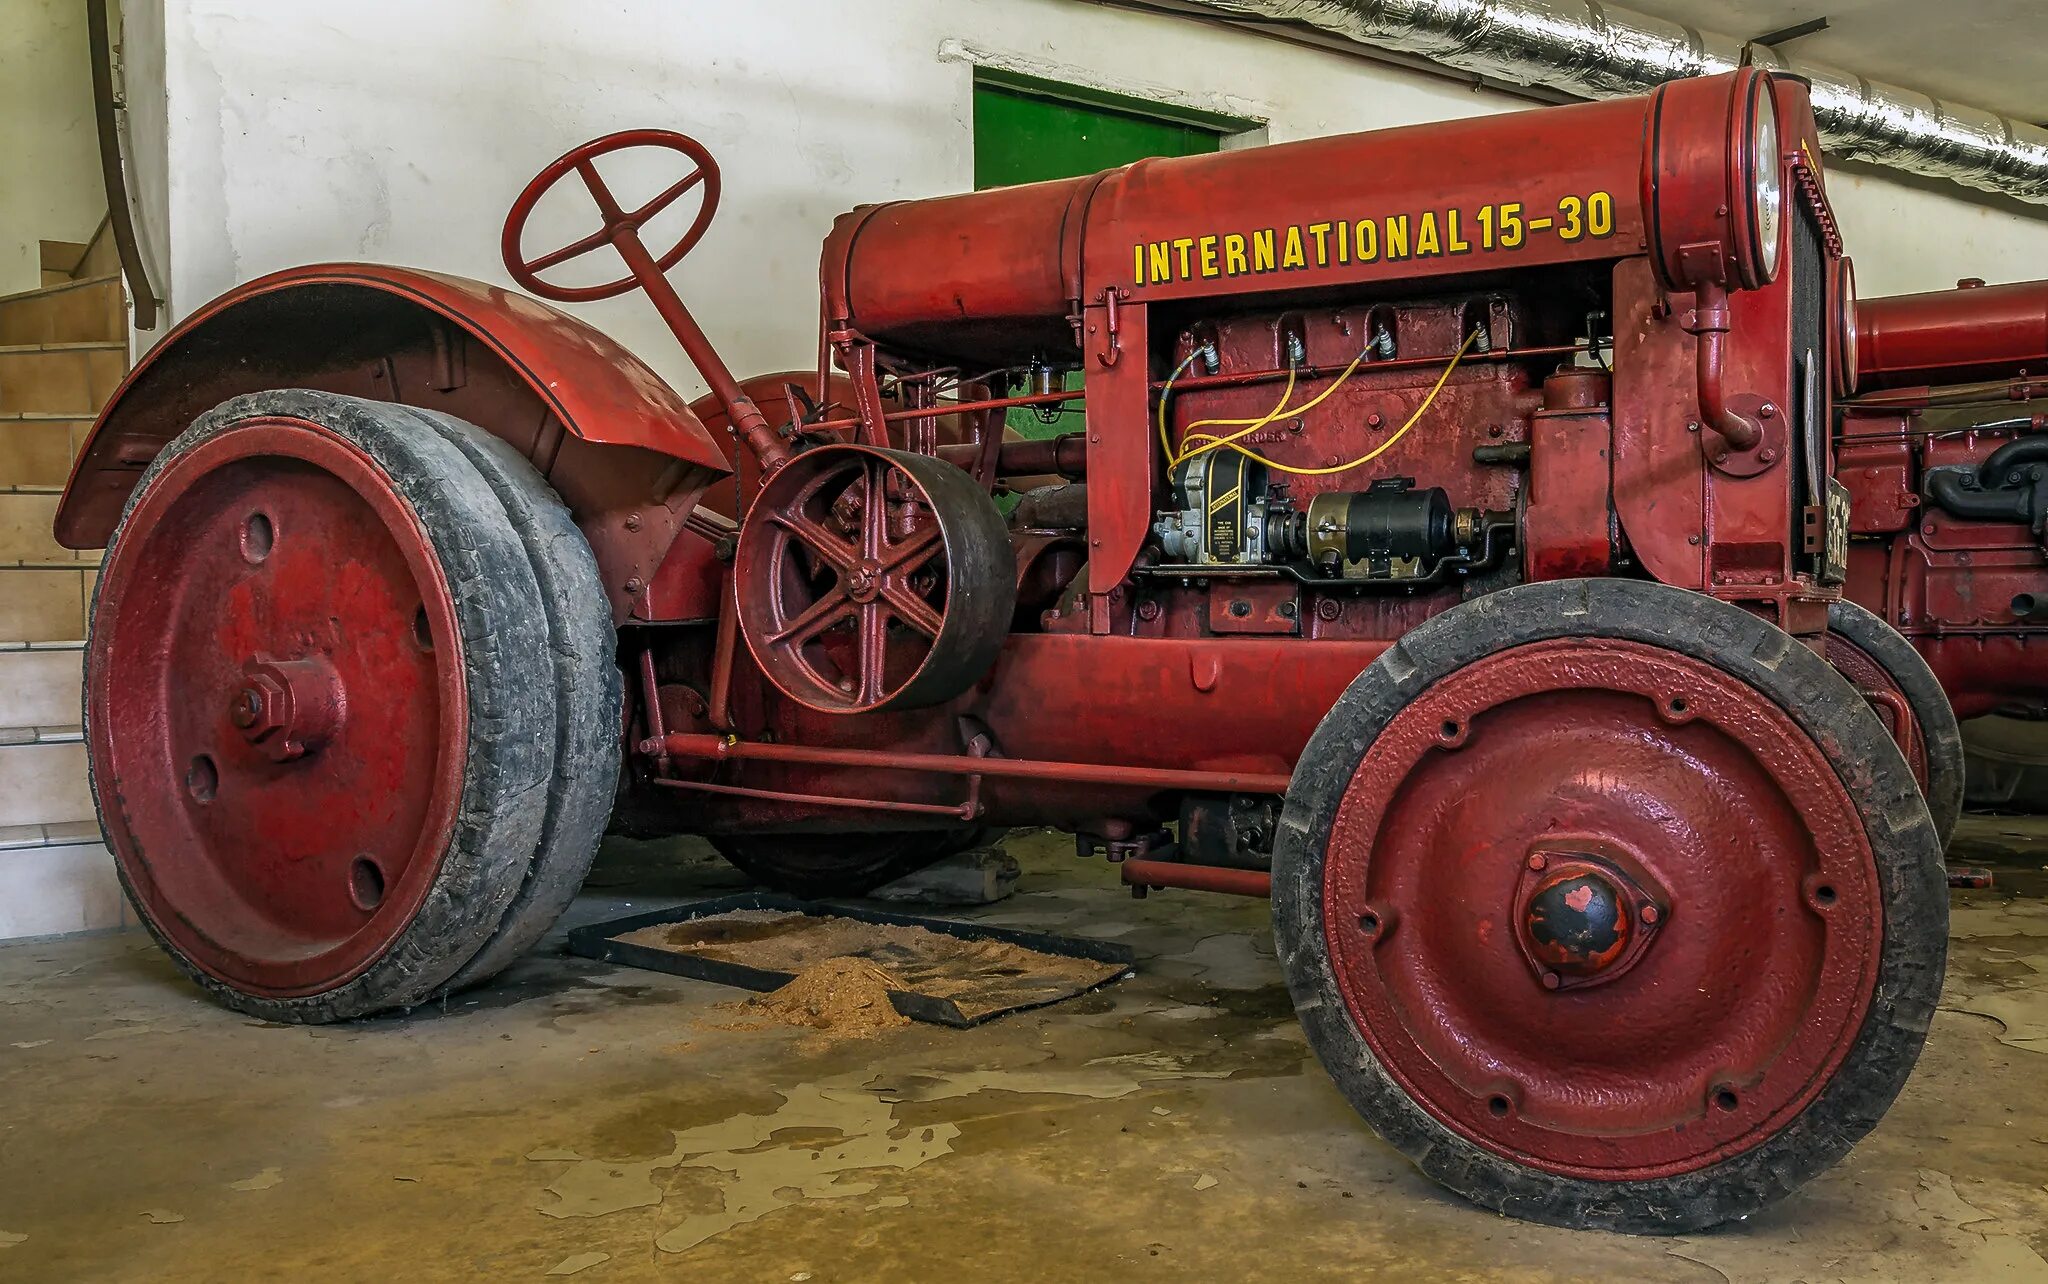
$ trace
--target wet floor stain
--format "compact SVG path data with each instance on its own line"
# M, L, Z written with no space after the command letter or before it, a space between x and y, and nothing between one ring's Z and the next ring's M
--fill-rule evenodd
M563 1276L572 1275L589 1268L611 1260L610 1254L603 1252L587 1252L573 1255L556 1264L545 1273L550 1276Z
M2024 1237L2041 1224L2036 1218L2048 1210L2048 1200L2036 1194L2019 1218L2003 1216L1973 1202L1987 1197L1974 1191L1966 1199L1948 1173L1922 1168L1910 1186L1876 1193L1884 1219L1913 1225L1937 1240L1942 1250L1931 1260L1916 1263L1911 1274L1916 1284L2048 1284L2048 1265ZM1895 1280L1901 1278L1897 1243L1854 1238L1824 1232L1781 1244L1760 1243L1737 1232L1673 1240L1670 1255L1716 1270L1727 1284L1774 1284L1793 1279L1812 1279L1811 1263L1825 1262L1824 1278L1836 1280Z
M280 1169L276 1167L267 1167L250 1177L229 1183L230 1189L245 1192L252 1192L270 1189L282 1183L284 1178Z
M1918 1071L1885 1121L1838 1167L1748 1223L1684 1240L1585 1235L1509 1221L1449 1199L1366 1129L1307 1052L1257 903L1185 892L1132 901L1101 862L1078 864L1060 839L1013 837L1032 895L995 908L1038 930L1123 940L1146 959L1130 983L967 1031L915 1027L856 1045L810 1052L794 1032L700 1033L733 992L542 952L439 1013L324 1030L277 1028L208 1006L140 935L0 948L0 1004L0 1026L0 1100L8 1103L0 1193L0 1278L165 1283L227 1279L541 1278L574 1267L576 1281L665 1275L709 1280L1112 1279L1131 1284L1256 1279L1544 1284L1612 1279L1653 1282L2040 1280L2048 1231L2048 1064L1977 1001L2003 997L2018 1028L2048 945L2048 908L2010 884L1956 895L1949 983ZM587 922L656 907L590 899L575 911ZM259 1194L228 1186L273 1166L285 1181ZM86 1043L87 1035L131 1025L186 1026ZM797 1085L857 1095L805 1104ZM563 1203L621 1211L546 1217Z
M2048 969L2048 904L1998 897L1951 909L1952 948L1943 1004L1947 1010L1980 1017L1996 1023L1998 1040L2007 1046L2031 1053L2048 1054Z
M1250 935L1220 934L1203 938L1189 951L1164 956L1160 961L1169 976L1180 970L1189 972L1209 986L1226 990L1253 990L1273 986L1279 975L1277 960L1268 948L1262 951Z
M714 1209L690 1215L654 1238L656 1247L667 1253L685 1253L715 1236L807 1200L834 1200L875 1193L884 1172L906 1171L951 1152L961 1128L952 1122L906 1123L897 1117L896 1106L956 1099L987 1091L1109 1098L1139 1091L1141 1079L1109 1070L1070 1072L988 1070L959 1073L895 1075L877 1084L871 1072L856 1072L786 1090L781 1106L765 1114L740 1114L675 1133L668 1154L641 1160L590 1159L556 1147L528 1152L527 1160L570 1164L546 1188L536 1211L553 1218L595 1217L662 1204L674 1191L673 1183L659 1175L709 1174ZM1186 1074L1170 1061L1162 1067L1144 1067L1149 1073Z

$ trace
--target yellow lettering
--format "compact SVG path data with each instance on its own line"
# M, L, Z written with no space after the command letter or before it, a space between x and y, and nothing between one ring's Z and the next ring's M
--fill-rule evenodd
M1376 222L1371 219L1359 219L1355 225L1356 258L1361 263L1367 263L1376 260L1378 256L1378 231Z
M1589 230L1594 237L1606 237L1613 233L1613 207L1611 194L1603 191L1598 191L1591 194L1588 200L1587 217ZM1805 144L1801 143L1804 151Z
M1228 275L1234 276L1246 273L1248 269L1245 236L1233 233L1224 235L1223 242L1224 272Z
M1335 223L1337 246L1337 259L1339 264L1348 264L1350 260L1350 224L1346 221L1340 220Z
M1252 258L1252 268L1254 272L1269 272L1275 270L1275 233L1271 228L1254 231L1251 238Z
M1416 233L1416 251L1417 257L1441 254L1436 216L1434 211L1426 211L1420 217Z
M1568 241L1580 239L1584 235L1583 213L1584 203L1579 197L1567 195L1559 200L1558 208L1564 222L1558 231L1559 238Z
M1404 215L1388 216L1385 221L1385 248L1386 256L1389 260L1404 259L1410 257L1409 225L1408 216Z
M1194 244L1193 238L1176 238L1172 243L1177 259L1179 279L1186 280L1192 276L1189 253Z
M1170 281L1172 277L1170 246L1166 240L1148 243L1147 250L1149 269L1149 283L1156 284Z
M1134 243L1134 283L1143 284L1145 279L1145 243Z
M1212 278L1218 275L1217 249L1218 237L1214 235L1207 235L1199 239L1199 253L1200 273L1205 278Z
M1289 226L1280 264L1283 270L1306 267L1306 263L1300 229L1296 226Z
M1327 266L1329 262L1327 242L1327 235L1331 225L1327 221L1309 225L1308 230L1315 243L1315 258L1317 267Z
M1446 217L1446 247L1450 254L1461 254L1469 252L1471 247L1469 242L1461 238L1459 230L1459 211L1454 208L1448 211Z

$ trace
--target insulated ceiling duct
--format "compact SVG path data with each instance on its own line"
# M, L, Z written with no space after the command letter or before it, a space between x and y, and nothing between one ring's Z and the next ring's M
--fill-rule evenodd
M1370 46L1416 56L1497 81L1539 86L1592 100L1638 94L1670 79L1728 71L1743 61L1743 41L1585 0L1193 0L1199 7L1239 17L1298 23ZM2048 129L1784 56L1750 45L1749 62L1807 78L1824 147L1833 155L1889 166L2040 204L2048 204Z

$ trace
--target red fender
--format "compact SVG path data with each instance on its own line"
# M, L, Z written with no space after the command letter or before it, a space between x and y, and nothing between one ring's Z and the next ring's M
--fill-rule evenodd
M522 294L474 280L382 264L338 263L292 268L243 284L194 312L144 356L104 408L77 461L55 519L56 539L71 549L103 547L144 467L199 414L234 395L278 387L310 387L447 410L503 436L527 453L565 496L605 561L615 551L620 582L608 585L623 616L640 585L624 586L634 570L647 573L705 481L732 471L726 453L683 399L634 354L592 326ZM672 521L632 522L635 549L612 549L600 530L608 510L651 505L676 509ZM641 494L623 493L620 482L638 473ZM575 444L637 449L591 451ZM642 449L671 461L636 457Z

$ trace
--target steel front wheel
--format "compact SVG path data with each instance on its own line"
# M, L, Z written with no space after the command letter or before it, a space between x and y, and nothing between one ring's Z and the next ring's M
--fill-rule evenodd
M1899 744L1925 796L1941 847L1945 850L1962 812L1965 792L1966 758L1961 731L1952 707L1934 672L1913 645L1882 618L1854 602L1840 601L1830 607L1826 659L1862 693Z
M1797 641L1742 609L1663 585L1571 580L1503 590L1452 609L1405 636L1355 682L1317 731L1295 772L1276 845L1272 902L1280 957L1309 1040L1341 1089L1372 1127L1442 1185L1494 1210L1554 1225L1677 1234L1751 1214L1836 1162L1884 1113L1911 1071L1938 996L1946 945L1946 890L1931 820L1907 766L1876 716L1841 677Z
M413 1005L444 990L500 929L526 881L545 826L556 759L557 706L548 617L529 554L498 496L458 447L405 408L306 390L238 397L203 416L159 455L138 486L105 555L86 655L87 739L93 791L121 877L146 926L195 980L230 1006L277 1020L327 1021Z

